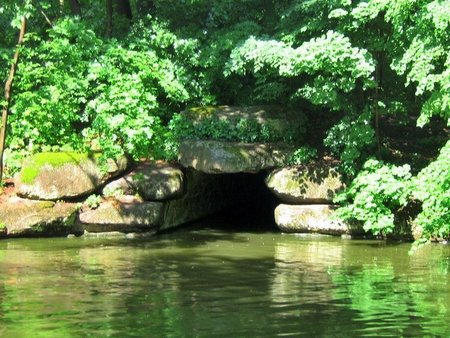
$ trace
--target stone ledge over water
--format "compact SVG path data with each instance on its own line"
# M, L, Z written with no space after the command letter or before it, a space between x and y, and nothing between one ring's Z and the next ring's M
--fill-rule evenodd
M179 153L179 160L182 165L186 167L190 167L202 172L215 174L224 173L256 173L262 170L277 167L283 166L295 150L290 146L279 144L253 143L244 143L206 140L200 141L186 140L181 143Z

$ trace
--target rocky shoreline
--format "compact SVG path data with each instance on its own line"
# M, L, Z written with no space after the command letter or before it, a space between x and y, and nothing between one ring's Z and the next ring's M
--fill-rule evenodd
M279 201L278 206L271 212L280 230L284 232L342 235L361 234L363 229L353 227L333 217L333 196L345 187L334 163L321 161L299 166L286 166L287 160L294 150L292 146L281 143L250 143L210 140L185 140L180 143L178 163L154 162L144 162L134 163L123 157L104 162L98 154L56 153L45 153L35 154L24 162L21 171L15 179L15 195L1 201L0 216L0 237L91 235L112 234L118 235L153 234L191 222L230 208L234 205L245 206L248 201L259 197L254 195L252 185L261 184ZM255 122L264 123L264 110L254 108ZM251 177L263 173L265 180L257 184ZM239 114L238 109L231 116Z
M67 163L59 165L44 164L31 182L22 182L23 172L27 170L26 165L16 179L16 194L3 201L0 211L1 237L89 235L94 234L124 234L156 233L203 218L233 206L239 199L252 198L249 176L235 174L240 172L228 162L230 158L213 157L215 168L221 166L228 169L212 174L192 168L198 160L191 152L189 156L191 162L184 160L177 164L144 162L133 164L131 168L123 166L107 173L108 179L102 179L92 173L101 172L100 168L88 172L75 170L73 166L82 167L85 163ZM338 235L360 233L360 229L351 228L346 223L333 219L333 195L344 187L335 169L322 163L305 166L294 166L275 169L257 168L252 162L251 173L266 172L265 187L281 202L273 212L275 220L281 231L302 233L307 232ZM250 144L226 143L226 147L249 149ZM62 153L46 153L50 163L54 162L53 157L59 157ZM75 182L82 182L77 186L78 192L74 193ZM82 187L88 176L90 181ZM208 159L203 158L202 162L206 164ZM235 152L242 156L242 152Z

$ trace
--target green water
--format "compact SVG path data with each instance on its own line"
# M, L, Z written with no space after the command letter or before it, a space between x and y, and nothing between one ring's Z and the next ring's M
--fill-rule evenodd
M187 229L146 240L50 239L16 240L0 241L0 337L196 337L353 336L450 336L450 245L430 245L409 257L410 244L389 245L376 241L345 240L338 238L301 237L268 232L253 233L208 229Z

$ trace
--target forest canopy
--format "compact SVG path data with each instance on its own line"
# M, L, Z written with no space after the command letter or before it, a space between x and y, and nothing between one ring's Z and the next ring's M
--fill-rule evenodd
M239 105L272 104L283 105L304 114L306 133L299 144L298 161L321 157L336 158L349 181L349 189L337 198L341 216L364 224L366 230L383 235L393 232L405 212L424 242L434 238L450 237L450 79L450 0L307 0L192 0L188 1L174 0L135 1L131 0L59 0L31 1L3 0L0 6L0 66L2 85L0 90L2 106L7 106L4 90L14 53L19 51L20 59L14 79L8 117L5 157L5 174L10 177L19 169L21 159L32 153L43 151L100 149L109 157L126 154L134 158L171 159L175 158L178 136L192 132L180 118L179 112L188 107L212 105ZM210 124L214 137L227 138L228 128ZM24 42L18 47L17 38L23 18L28 22Z

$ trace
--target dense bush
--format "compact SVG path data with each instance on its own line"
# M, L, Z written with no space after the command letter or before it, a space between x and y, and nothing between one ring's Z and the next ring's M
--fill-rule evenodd
M195 95L187 78L183 78L183 70L181 65L171 61L169 57L159 55L164 46L158 45L159 51L155 50L150 43L138 39L144 37L134 34L127 40L120 43L116 40L105 41L100 38L81 21L69 18L60 20L48 32L48 38L44 39L37 35L30 33L27 40L28 48L23 49L21 66L16 79L15 94L11 111L10 123L11 129L8 143L11 151L25 149L30 152L64 148L79 150L94 147L101 147L107 156L114 156L125 152L136 158L143 157L164 157L164 132L161 120L166 119ZM151 31L157 35L162 33L150 27L142 33L150 36Z

